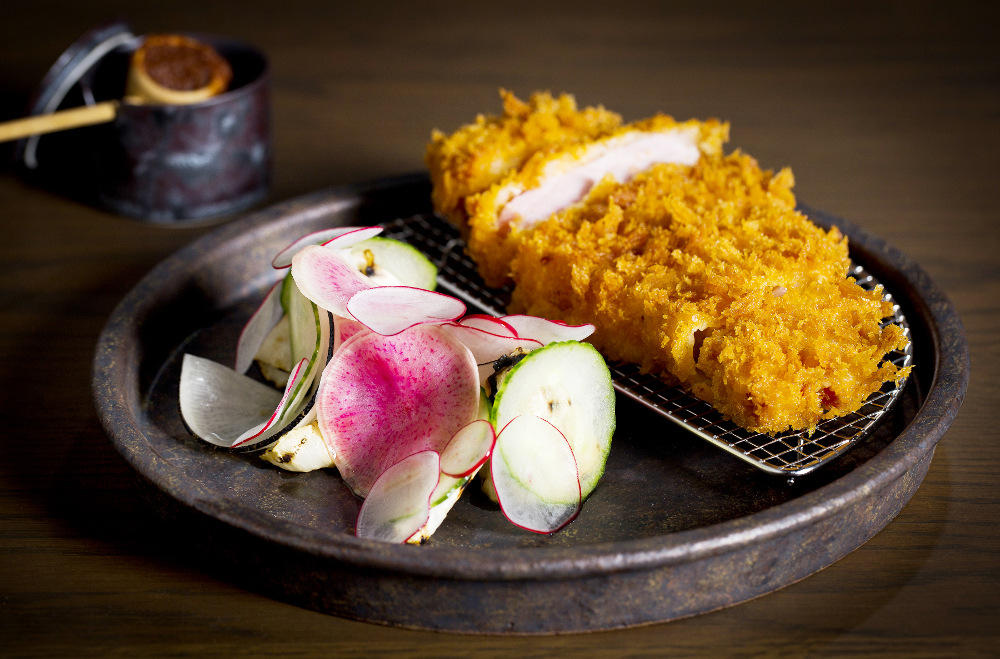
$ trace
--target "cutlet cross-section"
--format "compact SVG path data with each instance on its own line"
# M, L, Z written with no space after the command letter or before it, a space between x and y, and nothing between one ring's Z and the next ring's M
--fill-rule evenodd
M447 135L435 129L424 157L433 183L433 199L436 210L467 234L466 198L486 189L523 165L526 160L537 151L608 134L620 126L621 116L598 106L579 109L573 96L565 94L555 98L548 92L535 92L526 103L505 89L500 91L504 112L498 116L478 115L475 121Z
M694 165L705 154L718 154L728 134L728 125L716 121L679 123L669 116L661 115L622 127L603 137L537 151L517 170L512 172L483 192L472 195L466 200L469 227L468 242L470 253L486 283L491 286L500 286L509 280L511 262L519 246L543 220L582 201L594 186L603 181L619 184L627 182L640 172L656 164L669 163L688 166Z
M540 149L490 187L465 199L467 248L489 286L513 282L511 311L596 326L591 342L609 359L633 362L702 398L744 428L769 434L814 428L820 420L853 412L886 381L898 381L907 373L884 359L889 352L905 348L907 340L900 327L882 322L894 311L879 289L868 292L847 276L851 265L846 238L835 228L823 230L797 210L791 171L764 171L753 158L741 153L722 154L729 126L716 120L679 122L659 115L592 139Z

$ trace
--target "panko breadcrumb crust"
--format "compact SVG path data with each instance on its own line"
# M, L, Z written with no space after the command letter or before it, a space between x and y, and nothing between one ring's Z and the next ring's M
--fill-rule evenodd
M554 97L548 92L534 92L526 103L507 90L499 90L504 113L499 116L478 115L475 122L447 135L437 130L433 131L425 156L433 187L432 198L436 210L467 233L465 200L468 196L483 191L511 172L519 169L530 156L538 151L607 134L621 125L622 117L599 106L578 109L574 97L567 94Z
M820 420L856 411L884 382L901 378L906 373L883 359L888 352L905 347L907 340L900 327L881 323L893 310L879 289L867 292L847 276L850 266L847 240L835 227L826 232L796 210L792 174L786 169L774 174L742 152L723 155L719 149L704 148L696 166L656 165L622 185L606 179L592 188L585 199L528 230L502 234L466 229L469 251L482 267L483 255L505 250L504 273L514 282L511 311L596 326L591 342L609 359L632 362L688 389L746 429L773 434L788 430L813 429ZM465 195L475 223L477 194L488 197L489 192ZM432 180L446 180L448 176L432 169ZM505 177L531 176L514 168ZM466 133L463 143L475 142Z

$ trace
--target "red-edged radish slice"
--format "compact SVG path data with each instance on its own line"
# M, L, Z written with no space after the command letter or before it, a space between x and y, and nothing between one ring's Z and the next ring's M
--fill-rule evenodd
M290 244L275 256L271 265L276 269L283 269L292 265L294 256L305 247L311 245L321 245L328 244L336 239L340 239L335 243L338 248L348 248L358 242L376 236L382 231L382 227L338 227L310 233ZM350 238L346 237L350 234Z
M460 319L458 323L463 326L472 327L494 334L503 336L514 337L518 336L516 330L503 320L499 318L482 314L470 314Z
M451 334L470 349L479 367L480 382L485 382L494 372L493 363L502 356L511 354L520 349L526 352L542 347L542 343L534 339L503 336L491 333L475 327L462 324L449 323L441 325L443 329Z
M408 456L390 466L376 479L360 509L356 524L356 537L403 544L424 526L430 514L431 496L438 484L440 475L439 456L434 450L424 450Z
M309 360L303 358L293 369L281 398L274 411L266 422L250 429L241 434L232 445L233 449L241 447L247 448L250 443L256 446L297 421L296 417L305 400L305 390L307 386L304 381L309 372Z
M358 291L347 301L347 310L350 315L373 331L383 335L393 335L420 324L448 322L460 317L465 311L465 304L456 298L443 294L423 289L403 286L381 286Z
M556 321L538 317L525 315L508 315L500 319L515 329L518 336L534 338L544 344L560 341L583 341L593 333L595 328L592 324L576 325L570 325L561 321Z
M576 517L581 507L582 499L576 461L569 443L563 434L550 423L534 415L522 415L511 420L499 433L490 463L492 480L501 509L509 521L522 528L539 533L553 533L566 525Z
M334 321L334 339L333 352L339 350L340 346L357 333L369 331L367 327L355 320L350 318L337 317Z
M183 421L190 431L204 441L225 448L230 448L255 438L260 442L293 422L292 414L280 414L295 383L292 376L284 393L218 363L195 355L185 354L182 363L179 391L179 401ZM300 363L296 369L299 381L304 371L305 363Z
M299 290L306 298L337 316L344 317L348 316L347 303L357 292L370 288L372 284L369 279L359 272L336 251L322 246L311 245L305 247L294 256L291 267L292 277Z
M478 415L480 396L478 373L474 359L468 349L435 325L424 324L391 336L370 332L356 334L335 352L322 377L316 398L319 428L336 460L342 477L355 493L364 498L379 474L403 457L422 450L442 451L456 433Z
M281 301L282 282L280 281L272 286L262 302L242 330L237 344L235 364L235 370L239 373L246 373L252 364L255 357L271 331L280 321L284 313Z
M477 420L470 423L458 431L441 454L441 470L443 474L458 479L470 477L488 460L496 440L496 436L492 424L486 420Z

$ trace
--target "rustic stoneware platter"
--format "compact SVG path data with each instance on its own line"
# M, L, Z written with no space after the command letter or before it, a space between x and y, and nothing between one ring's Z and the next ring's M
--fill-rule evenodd
M810 210L819 225L835 224L851 238L852 256L890 289L911 325L915 368L896 404L873 433L840 458L809 475L791 479L765 474L622 396L618 401L618 423L606 474L573 523L551 537L518 529L476 491L462 498L433 537L423 546L395 546L355 538L352 527L360 504L333 470L301 474L281 471L252 455L224 453L193 438L181 422L176 395L181 354L188 351L229 364L239 329L278 274L269 265L275 252L304 233L331 226L385 223L431 212L427 178L417 175L315 193L254 214L217 229L159 264L120 302L101 335L94 360L93 391L99 415L112 443L138 476L139 491L183 543L196 549L206 567L241 585L291 603L330 614L389 625L470 633L537 634L609 629L666 621L736 604L793 583L837 561L880 531L907 504L926 474L936 446L955 417L967 387L969 366L966 336L952 305L921 268L895 249L850 223Z

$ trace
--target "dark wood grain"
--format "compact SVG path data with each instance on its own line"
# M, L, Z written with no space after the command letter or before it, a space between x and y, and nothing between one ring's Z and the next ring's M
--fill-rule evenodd
M30 91L61 51L95 22L123 14L138 31L189 30L225 34L259 45L271 58L274 93L275 178L271 202L339 184L419 170L430 129L452 130L479 112L496 110L499 86L524 95L535 89L573 92L582 104L602 103L632 120L661 110L679 116L715 116L732 121L732 146L747 150L769 168L793 167L800 199L871 230L916 260L952 298L965 324L971 348L972 379L962 411L938 448L925 482L899 516L867 544L826 570L779 592L732 608L667 624L597 634L536 638L467 637L382 628L302 610L245 590L211 571L179 538L165 535L135 494L131 474L104 437L89 397L90 361L100 328L120 298L155 264L208 229L161 229L120 218L29 183L10 165L0 171L0 380L5 442L0 471L0 654L13 656L170 655L431 656L576 653L580 655L994 655L1000 645L1000 504L996 482L1000 469L997 423L1000 276L997 183L1000 178L1000 51L993 36L999 13L975 3L802 4L780 3L514 3L458 8L433 2L343 7L330 3L130 3L106 1L21 3L0 22L0 119L18 117Z

